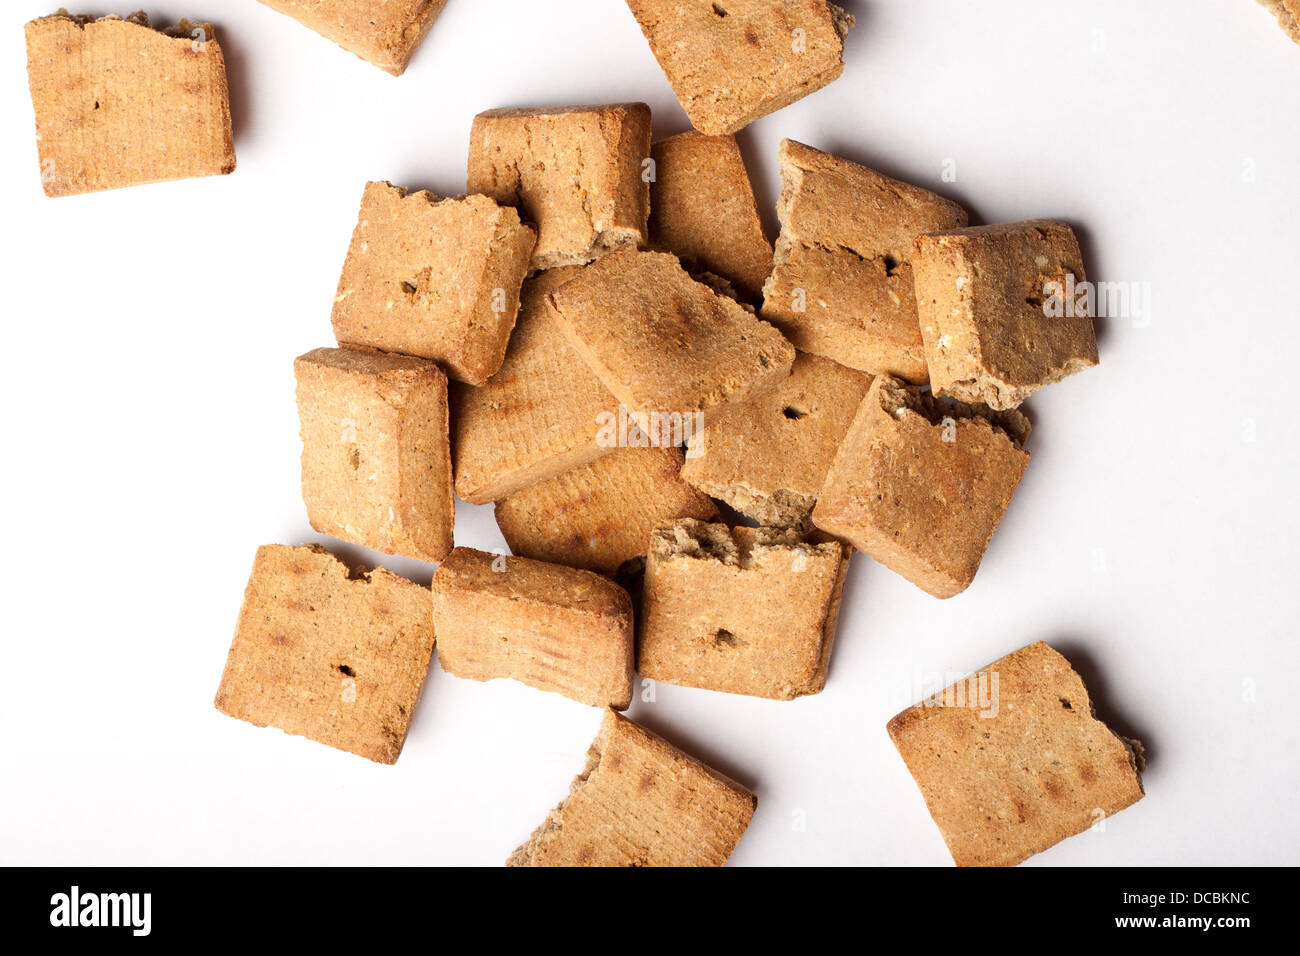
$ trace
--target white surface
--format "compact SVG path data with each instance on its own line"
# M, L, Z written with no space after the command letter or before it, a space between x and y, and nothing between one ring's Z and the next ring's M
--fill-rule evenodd
M597 711L519 686L458 681L433 668L400 763L391 768L219 715L211 705L256 545L314 540L300 503L292 357L331 340L329 309L364 181L379 178L445 193L461 192L471 116L493 106L643 99L651 104L660 136L687 124L625 5L617 0L452 0L404 78L392 79L253 0L169 0L148 5L155 21L197 16L218 22L231 70L239 166L234 175L54 200L42 196L25 75L22 23L57 6L52 0L8 0L0 17L0 188L5 362L3 681L0 685L0 862L88 864L183 863L500 863L565 793L600 720ZM1250 0L857 0L841 80L749 129L741 138L765 208L775 203L777 141L787 135L953 195L981 222L1060 216L1081 227L1090 277L1152 284L1150 323L1102 322L1101 365L1031 399L1033 462L972 589L940 603L866 558L855 559L828 690L784 704L664 686L630 713L755 788L761 805L734 864L949 864L944 846L883 727L937 673L971 670L1041 637L1077 660L1107 712L1151 747L1146 800L1032 861L1036 864L1300 863L1297 821L1296 414L1289 387L1299 348L1295 227L1300 205L1300 49ZM457 542L487 548L503 545L488 508L459 507ZM430 566L386 562L427 582ZM956 184L939 179L946 158L957 162Z

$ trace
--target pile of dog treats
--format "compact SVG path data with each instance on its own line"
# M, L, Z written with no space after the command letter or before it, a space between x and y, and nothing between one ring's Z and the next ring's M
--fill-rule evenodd
M779 237L768 242L734 132L835 80L852 17L823 0L626 0L695 130L655 142L644 103L489 110L472 120L465 196L442 198L383 182L366 183L333 304L333 344L295 359L302 446L302 494L311 528L348 543L438 564L430 590L384 569L356 570L320 546L258 548L215 705L224 713L389 764L399 758L435 649L447 674L479 681L506 677L605 711L604 722L570 794L508 860L515 865L722 865L755 814L756 795L623 716L638 676L706 690L787 700L824 691L849 560L858 551L940 599L966 590L1029 462L1023 401L1037 390L1098 363L1079 245L1069 225L1049 220L972 227L956 202L793 140L780 144ZM1097 722L1081 679L1058 653L1039 642L899 714L887 727L959 866L1015 864L1140 799L1141 747ZM224 64L214 27L187 21L160 33L143 17L94 19L61 13L27 24L29 66L45 189L52 196L235 169ZM380 68L401 74L443 3L264 0ZM510 556L455 546L455 497L493 507Z

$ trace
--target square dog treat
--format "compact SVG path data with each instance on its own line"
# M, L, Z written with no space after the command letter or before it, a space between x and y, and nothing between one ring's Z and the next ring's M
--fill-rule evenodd
M622 587L593 572L517 557L509 557L458 547L439 567L433 579L433 620L442 668L453 676L481 681L509 677L538 689L555 692L585 704L622 710L630 705L634 675L633 614L630 596Z
M624 447L580 467L517 492L496 503L495 520L514 554L614 575L624 563L646 555L652 531L662 523L685 517L712 520L719 514L713 502L680 478L684 454L678 448Z
M488 195L503 205L518 206L524 218L538 227L538 242L532 254L532 268L539 270L586 263L623 244L645 244L649 201L649 182L643 171L650 156L651 114L644 102L613 105L491 110L480 114L473 121L468 164L468 192Z
M1084 683L1066 659L1042 641L1013 653L891 719L887 729L922 794L957 866L1013 866L1135 803L1144 796L1140 776L1144 766L1142 743L1118 736L1096 717Z
M914 240L919 234L965 225L968 216L960 206L926 190L884 176L869 169L787 139L781 144L779 157L783 186L777 210L782 226L775 253L775 267L764 288L763 317L779 327L798 348L874 374L891 374L918 385L928 379L910 262Z
M1030 455L1022 447L1031 425L1018 411L996 412L984 406L938 401L926 392L888 376L876 377L834 460L811 516L815 526L848 542L937 598L950 598L968 587L1022 476Z
M371 182L365 187L358 221L339 283L331 320L339 344L364 346L439 360L453 379L480 385L499 369L518 312L520 290L535 239L534 230L520 222L517 211L481 196L438 200L426 191L411 194L386 182Z
M29 84L35 115L42 184L48 196L63 196L154 182L231 173L236 166L224 57L212 25L184 20L166 30L153 29L142 11L128 18L75 16L63 11L31 21L25 27Z
M691 131L654 143L655 177L651 184L650 247L677 255L693 272L714 274L728 280L748 300L757 302L772 265L773 249L764 234L750 180L734 136L708 136Z
M470 503L485 504L584 464L613 449L597 441L605 418L615 414L619 403L569 344L545 297L580 271L578 267L564 267L541 273L524 283L519 316L503 363L498 372L481 387L453 384L453 428L457 495Z
M690 278L674 255L625 248L603 258L551 293L549 299L571 344L624 406L637 417L655 413L695 418L729 403L741 403L774 387L789 375L795 350L780 333L733 300Z
M809 530L812 509L838 448L870 386L872 377L813 354L797 353L790 377L776 387L706 427L692 442L692 455L687 457L682 473L684 480L763 525Z
M1259 0L1277 19L1279 24L1294 42L1300 43L1300 0Z
M452 549L454 516L446 376L433 361L365 350L328 348L311 351L294 361L302 443L302 492L311 525L317 531L373 549L429 561L439 561Z
M637 672L646 677L692 687L785 700L819 692L824 689L850 551L834 540L807 540L796 531L708 524L687 519L657 529L650 543L637 631Z
M1086 280L1078 241L1069 226L1048 219L1029 222L971 228L920 236L915 242L914 271L923 340L933 388L937 393L999 409L1014 408L1037 389L1098 364L1098 353L1088 297L1076 294Z
M572 783L568 797L548 815L547 819L507 861L508 866L562 866L619 867L724 866L749 825L758 800L751 791L613 711L606 711L598 736L589 750L586 769Z
M215 703L219 711L261 727L270 726L382 763L393 764L400 754L430 664L434 643L428 589L383 569L357 573L321 547L267 545L258 550Z
M626 0L674 92L697 131L712 135L731 134L829 84L841 74L843 41L855 19L839 7L823 0Z
M293 18L351 53L393 75L401 75L445 5L445 0L287 0L260 0L266 5Z

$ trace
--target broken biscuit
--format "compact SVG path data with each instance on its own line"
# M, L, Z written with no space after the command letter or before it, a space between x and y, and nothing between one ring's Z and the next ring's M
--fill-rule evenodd
M957 866L1013 866L1137 802L1144 796L1140 775L1144 767L1141 742L1120 737L1096 718L1084 682L1061 655L1042 641L1010 654L935 696L900 713L888 723L888 732L925 799Z
M835 4L818 0L627 0L629 6L683 109L697 130L710 135L731 134L829 84L843 72L842 44L855 19Z
M212 25L184 20L164 31L151 28L143 11L128 18L75 16L62 11L25 24L28 76L35 117L43 189L50 196L63 196L175 179L229 174L236 165L224 56Z
M435 645L427 589L381 568L357 573L321 547L268 545L259 547L214 705L223 713L261 727L269 726L383 763L393 764L400 755Z
M446 0L387 0L377 3L372 0L260 0L271 8L289 16L351 53L393 75L400 75L405 71L414 53L445 6Z
M571 344L608 388L635 417L657 413L690 417L720 411L724 404L741 403L772 388L788 376L795 350L775 328L756 318L735 301L692 279L673 255L626 248L606 256L551 293L549 300Z
M1099 364L1090 297L1080 293L1088 288L1078 242L1069 226L1049 219L947 231L918 237L915 244L914 269L922 338L934 392L969 402L981 402L995 409L1015 408L1037 389Z
M772 267L773 250L763 231L751 183L734 136L709 136L690 131L656 142L652 149L656 174L651 183L650 247L677 255L694 274L713 274L731 283L750 301L759 301L764 282Z
M773 389L705 427L698 438L698 454L688 455L681 476L695 487L765 526L811 529L811 512L838 448L870 386L872 377L813 354L797 353L790 376Z
M914 239L922 233L965 225L968 216L960 206L927 190L889 178L867 168L790 140L783 140L779 155L783 185L777 211L782 227L775 249L775 266L764 288L762 316L782 330L797 348L873 374L890 374L915 384L926 384L928 376L910 264Z
M589 750L586 769L572 783L568 797L548 815L546 821L508 859L507 866L617 866L621 867L724 866L749 825L758 801L751 791L613 711L606 711L597 737Z
M970 585L1030 458L1022 446L1031 426L1016 410L999 413L982 406L936 400L931 395L888 376L876 377L841 445L812 513L815 526L848 542L937 598L953 597Z
M517 211L481 196L438 200L426 191L412 193L386 182L370 182L365 188L358 220L338 286L331 320L340 345L357 345L438 360L453 379L480 385L500 368L518 311L520 290L535 239L533 230L520 222Z
M1300 0L1259 0L1275 17L1282 28L1294 42L1300 43Z
M685 686L785 700L820 692L825 685L850 551L834 540L806 539L796 531L708 524L687 519L657 528L650 545L637 630L637 670L642 676Z
M645 103L624 103L599 106L497 109L476 115L472 126L467 185L467 192L486 195L503 205L518 207L524 219L537 226L539 238L530 263L535 270L587 263L624 244L644 245L649 207L649 181L644 171L650 158L651 114Z

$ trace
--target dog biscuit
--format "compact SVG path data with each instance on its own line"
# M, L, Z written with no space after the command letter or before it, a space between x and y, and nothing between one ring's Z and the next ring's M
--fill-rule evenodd
M427 589L381 568L357 573L321 547L268 545L258 550L215 703L220 712L261 727L270 726L389 765L398 759L430 663L434 642Z

